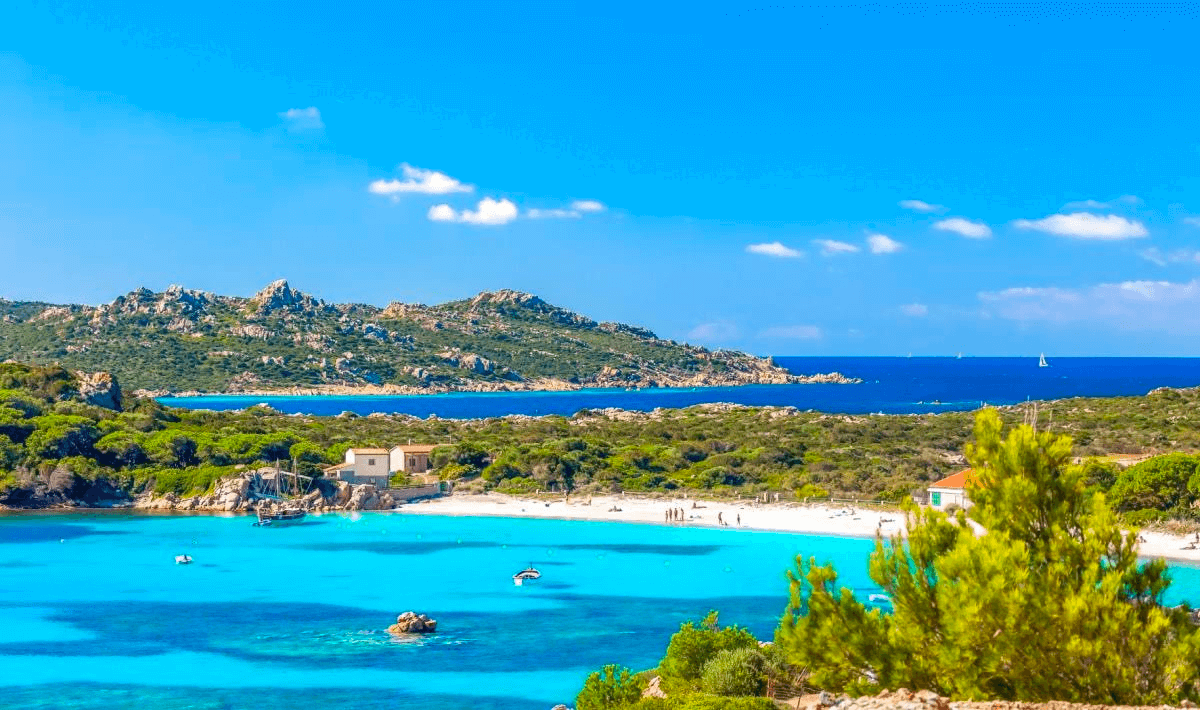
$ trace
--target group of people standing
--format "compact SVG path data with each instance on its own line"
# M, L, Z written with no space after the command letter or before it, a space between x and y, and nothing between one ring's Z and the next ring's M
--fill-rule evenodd
M686 515L683 508L668 508L663 515L666 522L686 522ZM718 511L717 518L718 525L727 526L730 524L724 518L722 513ZM739 527L741 523L740 514L736 514L736 523Z

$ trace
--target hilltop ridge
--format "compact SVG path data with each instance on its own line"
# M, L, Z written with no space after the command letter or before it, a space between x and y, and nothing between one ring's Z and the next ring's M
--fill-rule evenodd
M682 387L851 381L836 374L795 376L767 359L735 351L713 350L664 339L647 329L619 323L599 322L527 293L503 289L437 305L394 302L382 308L367 304L332 304L297 289L281 278L249 297L221 295L174 285L160 292L141 287L100 306L0 300L0 359L60 365L80 370L113 372L128 388L161 392L374 392L382 393L575 389L583 387Z

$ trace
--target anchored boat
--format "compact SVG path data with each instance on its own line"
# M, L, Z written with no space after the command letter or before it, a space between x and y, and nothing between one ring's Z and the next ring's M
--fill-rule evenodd
M541 572L531 566L530 567L519 572L513 576L513 581L516 586L522 586L524 581L529 580L535 580L540 578Z
M253 526L266 527L281 527L298 523L304 520L306 516L306 511L295 509L290 509L277 512L259 512L257 521Z
M175 563L178 565L182 565L191 564L193 561L189 555L184 554L175 556Z

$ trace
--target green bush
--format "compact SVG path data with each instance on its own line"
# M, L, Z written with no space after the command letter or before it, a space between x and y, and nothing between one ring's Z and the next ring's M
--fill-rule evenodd
M765 680L764 658L757 648L747 647L721 650L704 664L701 675L701 687L705 692L722 696L749 696L758 695L763 691Z
M735 626L720 628L717 611L711 611L698 626L691 622L684 623L678 632L672 636L660 669L665 681L678 680L690 682L698 681L703 673L705 664L721 651L743 648L758 648L758 642L746 629Z
M636 703L641 698L641 687L637 680L629 669L613 665L607 665L600 671L592 673L587 679L581 691L576 698L576 710L613 710Z

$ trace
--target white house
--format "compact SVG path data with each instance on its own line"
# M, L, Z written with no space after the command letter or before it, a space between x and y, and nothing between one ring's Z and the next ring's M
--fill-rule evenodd
M420 445L408 444L393 446L389 453L390 462L389 467L390 472L403 472L409 474L419 474L424 473L430 469L430 454L437 445Z
M973 472L968 468L934 483L928 487L929 499L929 506L939 510L945 510L952 505L964 509L971 507L972 503L967 495L966 486Z
M390 457L388 449L378 448L351 448L346 451L344 463L324 469L325 477L354 484L372 484L379 488L387 488L390 475Z

